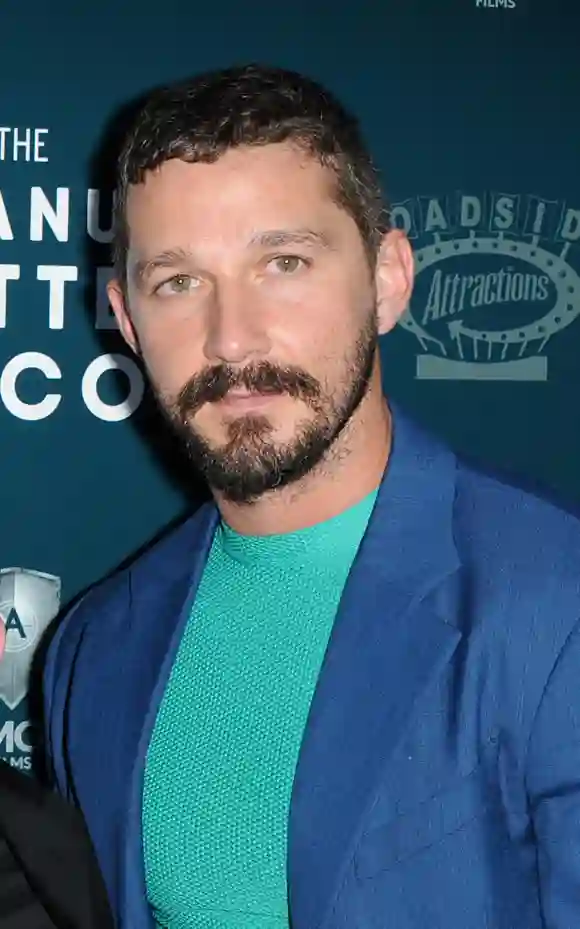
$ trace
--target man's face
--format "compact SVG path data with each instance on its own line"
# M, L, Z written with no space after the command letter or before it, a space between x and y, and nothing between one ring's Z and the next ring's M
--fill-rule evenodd
M286 144L233 149L212 164L169 161L130 189L127 204L128 245L126 293L114 283L108 292L125 338L141 354L161 406L185 440L192 457L213 488L232 501L247 502L299 478L328 455L336 439L358 408L371 382L377 337L376 286L362 239L354 220L333 201L333 174L303 152Z

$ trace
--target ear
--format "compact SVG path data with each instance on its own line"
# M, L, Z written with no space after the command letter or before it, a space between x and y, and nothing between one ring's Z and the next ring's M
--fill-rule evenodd
M405 233L399 229L392 229L385 234L380 245L375 272L379 334L385 334L393 329L407 308L412 294L414 274L414 260L411 246Z
M139 349L138 339L129 311L125 291L120 282L116 279L112 279L107 286L107 295L118 324L119 328L124 339L134 353L139 354Z

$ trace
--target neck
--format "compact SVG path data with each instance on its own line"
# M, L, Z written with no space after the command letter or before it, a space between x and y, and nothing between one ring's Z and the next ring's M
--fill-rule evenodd
M216 497L216 501L225 522L238 533L246 535L268 535L294 532L332 518L357 503L374 490L380 482L387 464L391 446L392 426L391 415L379 382L378 389L373 385L348 426L334 444L327 458L300 481L263 495L259 500L250 504L240 505Z

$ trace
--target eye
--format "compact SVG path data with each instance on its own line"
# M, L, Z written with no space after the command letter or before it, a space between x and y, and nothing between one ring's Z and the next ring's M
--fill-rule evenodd
M155 290L156 293L164 295L175 295L186 294L200 286L198 279L186 274L177 274L168 280L160 284Z
M307 266L308 262L303 258L293 255L281 255L271 260L270 264L278 274L289 275L293 274L302 268Z

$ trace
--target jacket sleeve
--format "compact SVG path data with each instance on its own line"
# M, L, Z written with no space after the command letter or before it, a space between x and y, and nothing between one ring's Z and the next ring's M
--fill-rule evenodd
M56 929L56 925L51 919L37 896L33 891L23 870L12 853L7 843L1 838L0 843L0 925L5 929Z
M541 905L546 929L569 929L580 924L580 623L576 623L563 648L548 680L535 719L528 747L526 770L528 794L537 847L537 856L541 895Z

